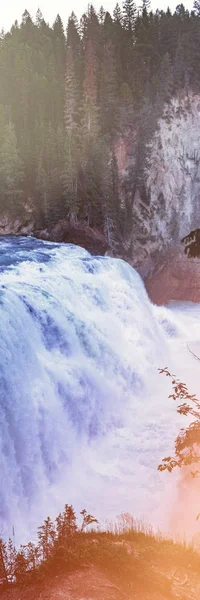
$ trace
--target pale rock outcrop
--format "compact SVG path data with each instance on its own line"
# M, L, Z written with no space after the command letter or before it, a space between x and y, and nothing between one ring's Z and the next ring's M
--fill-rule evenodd
M165 107L163 117L159 120L158 128L149 147L149 155L146 185L146 199L142 198L137 192L133 204L133 216L134 224L131 238L126 245L132 246L132 262L141 272L145 276L153 269L159 253L179 243L182 237L187 234L194 228L200 227L200 96L190 93L172 99L171 103Z
M32 217L26 214L22 216L24 217L12 217L6 213L5 213L1 216L0 221L0 235L19 235L24 236L33 235L34 229L34 221Z
M184 248L180 240L193 229L200 228L200 96L190 92L175 98L165 107L163 117L159 120L158 128L149 147L149 155L146 185L146 197L142 198L137 192L133 204L133 229L125 247L126 257L132 265L136 267L147 283L147 288L152 300L161 303L171 300L185 300L200 301L200 260L188 259L184 254Z
M34 203L32 198L28 197L21 208L20 214L14 216L9 212L5 210L0 216L0 235L17 235L26 236L33 235L35 226L34 219Z
M151 207L154 208L154 224L153 231L159 234L163 241L168 244L177 242L192 228L200 225L200 97L191 94L182 98L174 98L170 104L165 109L163 117L159 123L159 128L152 142L147 183L150 194Z

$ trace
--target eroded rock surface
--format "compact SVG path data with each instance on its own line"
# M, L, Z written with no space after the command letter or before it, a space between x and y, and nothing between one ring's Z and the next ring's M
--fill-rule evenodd
M171 301L183 301L200 302L200 259L196 258L188 258L181 249L175 247L168 251L165 256L161 255L160 260L157 264L153 273L148 276L145 281L147 290L150 298L154 303L162 305L170 302Z

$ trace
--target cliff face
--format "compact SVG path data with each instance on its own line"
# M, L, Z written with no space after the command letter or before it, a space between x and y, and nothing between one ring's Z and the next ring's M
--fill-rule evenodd
M176 243L192 228L197 226L197 222L200 223L200 206L199 202L200 196L200 97L191 95L180 99L174 99L170 106L166 107L163 117L159 124L159 130L156 134L152 146L147 184L150 191L151 205L154 209L154 230L165 243Z
M188 259L184 254L184 248L181 243L181 239L193 229L200 227L200 97L191 93L173 99L170 105L166 106L154 137L149 147L149 154L147 175L146 194L143 198L137 192L133 202L133 229L125 245L124 251L128 260L137 268L145 280L148 292L152 300L159 303L165 303L171 300L183 300L200 301L200 260Z
M132 255L131 260L145 277L155 267L155 263L159 262L159 254L180 243L181 238L193 229L200 226L200 97L191 94L173 99L169 106L165 107L163 117L159 122L158 129L149 147L149 155L147 175L147 193L145 199L136 193L133 204L133 231L126 247L132 247Z

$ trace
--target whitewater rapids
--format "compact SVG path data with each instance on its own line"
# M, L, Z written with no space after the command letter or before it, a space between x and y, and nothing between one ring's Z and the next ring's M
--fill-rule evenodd
M66 502L74 505L77 511L85 508L93 513L103 524L122 512L127 512L156 526L166 524L166 510L162 509L174 492L174 476L159 473L156 468L162 458L173 451L173 442L180 425L173 402L168 399L170 387L166 379L158 374L158 368L167 366L190 385L191 393L198 392L199 366L188 352L187 344L197 344L200 339L200 306L191 304L161 308L151 304L140 276L127 264L121 260L105 257L93 257L84 249L71 245L55 244L28 238L7 237L0 240L0 367L1 371L0 402L0 528L7 537L15 527L15 534L20 543L33 536L37 526L49 515L54 518Z

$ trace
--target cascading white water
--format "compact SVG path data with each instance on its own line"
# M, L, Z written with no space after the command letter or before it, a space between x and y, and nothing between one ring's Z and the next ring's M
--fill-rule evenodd
M179 426L174 404L168 400L168 382L159 376L158 369L167 365L194 387L194 375L199 369L187 351L186 341L200 339L200 307L189 306L165 308L156 307L151 304L139 275L123 261L105 257L91 257L87 251L72 245L53 244L29 238L2 238L0 245L0 321L1 325L0 350L1 383L0 392L0 520L6 536L14 525L18 541L25 541L49 513L53 518L66 502L74 504L77 510L85 507L101 520L113 518L121 512L129 512L154 524L162 523L163 504L173 479L159 473L156 466L173 448L173 442Z

